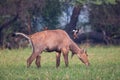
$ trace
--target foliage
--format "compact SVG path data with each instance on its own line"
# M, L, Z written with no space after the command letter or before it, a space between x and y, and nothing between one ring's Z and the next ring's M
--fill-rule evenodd
M18 20L22 25L20 26L24 26L23 29L26 25L27 27L26 23L28 24L30 20L30 23L32 19L35 15L37 17L42 16L44 19L45 23L49 28L49 26L53 29L56 27L54 26L58 24L58 16L59 16L61 12L61 7L59 6L61 6L59 1L54 0L50 1L52 0L28 0L30 1L26 0L1 0L0 3L0 10L1 8L0 13L1 17L7 17L8 15L11 19L11 16L19 14L18 15ZM3 18L0 18L1 22L2 21L1 23L3 23L5 22L1 19ZM19 27L18 28L19 30Z
M0 46L1 46L4 40L4 39L8 39L6 37L9 33L16 32L16 31L23 32L28 34L33 33L31 29L31 22L34 17L42 17L44 20L43 24L44 23L50 29L56 29L56 25L60 22L58 22L58 18L61 13L62 9L61 10L62 3L67 3L71 5L71 4L75 6L87 4L88 4L89 7L91 7L90 16L90 21L91 25L95 28L93 29L98 31L103 30L104 30L109 37L116 38L120 37L119 21L120 19L119 15L120 13L119 7L120 9L120 1L118 0L0 0ZM72 27L77 24L77 19L78 18L74 19L75 15L73 15L71 19L71 24L74 20L74 23L67 26L69 27L67 28L73 29ZM6 23L14 17L17 16L17 20L13 21L12 24L5 25L8 27L2 26L2 24ZM78 9L79 11L81 8L81 6ZM101 29L101 25L102 23L102 27ZM99 22L101 24L98 24ZM69 29L67 30L71 31ZM103 24L104 21L104 26ZM76 10L77 12L77 8ZM78 13L77 15L79 15ZM97 22L98 20L98 23ZM115 31L116 30L118 31Z
M56 58L54 53L49 53L43 52L41 59L41 63L42 67L38 69L37 68L34 63L32 64L30 68L27 68L26 65L26 60L31 53L31 49L29 48L24 49L8 50L0 50L0 79L3 80L119 80L120 78L120 58L119 59L120 53L119 55L120 50L119 47L111 46L110 47L104 46L97 46L95 47L89 47L88 50L88 54L91 65L88 67L87 68L84 64L80 62L77 56L75 56L71 59L70 57L71 53L69 56L69 67L67 68L65 68L63 57L61 55L61 64L59 68L57 70L55 67L55 62Z
M97 4L95 5L100 5L105 3L106 4L116 4L116 0L76 0L76 2L78 2L82 4L88 3Z
M1 16L5 16L9 15L11 18L11 15L15 15L18 14L19 15L19 19L23 21L27 21L27 18L30 16L29 11L30 7L31 9L35 7L33 6L40 7L40 10L42 10L42 8L43 8L45 4L44 0L28 0L30 1L26 0L2 0L0 3L1 3L0 6L0 10L1 8L0 12Z
M45 4L44 5L44 0L28 0L30 1L26 0L0 0L0 24L1 22L0 27L0 39L1 37L0 42L0 47L4 45L5 44L3 44L5 40L6 42L7 37L6 39L5 34L9 34L8 33L7 31L10 30L12 30L8 32L13 32L17 31L17 30L21 32L25 32L29 34L31 33L31 28L30 30L31 24L31 14L29 13L29 9L34 7L35 4L36 6L41 8L41 9L43 8Z
M60 17L61 11L61 5L59 1L60 0L56 1L58 0L46 0L46 4L45 9L42 11L42 15L44 19L45 23L46 26L50 29L55 29L57 24L59 23L58 20L59 15Z
M119 24L120 18L120 13L119 8L120 8L119 4L120 6L120 1L118 0L73 0L77 2L77 3L84 4L88 4L88 8L89 7L92 9L88 12L90 12L90 25L92 26L93 30L100 32L103 32L104 31L106 35L107 36L108 36L110 40L115 39L120 39L120 22Z
M6 34L8 35L10 33L16 32L20 31L18 32L23 32L27 34L29 34L34 33L32 29L31 30L32 26L31 23L34 16L38 16L36 17L42 16L44 18L45 22L45 24L49 27L50 25L50 29L54 29L56 27L54 26L58 24L58 17L60 14L60 5L59 1L54 0L50 1L52 0L1 0L0 3L0 38L1 38L0 42L0 46L2 46L3 41L7 41L4 39L7 39L5 35ZM11 19L17 16L17 19L12 22L10 23L12 24L8 24ZM8 25L3 26L3 24L7 24ZM11 30L8 32L6 31ZM1 36L2 35L4 36Z
M120 11L118 10L120 7L120 2L117 2L117 3L113 5L111 4L104 4L97 6L99 5L92 5L91 7L92 9L90 17L90 22L92 26L95 31L99 31L100 32L105 31L106 35L110 37L112 39L117 38L115 39L120 39L120 22L119 24L120 18Z

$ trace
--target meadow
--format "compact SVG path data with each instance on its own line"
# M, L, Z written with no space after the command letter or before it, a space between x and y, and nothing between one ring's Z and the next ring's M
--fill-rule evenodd
M71 59L71 53L69 53L69 67L66 68L64 63L63 56L61 56L61 63L59 68L57 70L56 67L56 59L55 52L50 53L44 52L42 53L41 62L41 68L37 68L34 62L32 64L29 69L26 66L26 62L27 58L31 55L31 48L27 48L23 49L22 48L18 49L8 50L9 49L0 50L0 80L120 80L120 46L115 47L115 46L96 46L92 47L88 47L87 51L89 56L89 60L91 65L88 67L87 67L80 61L76 55Z

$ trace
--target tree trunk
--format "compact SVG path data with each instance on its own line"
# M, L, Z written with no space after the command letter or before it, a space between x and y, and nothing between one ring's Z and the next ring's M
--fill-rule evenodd
M78 21L78 19L80 12L82 6L80 5L76 5L74 8L71 16L70 23L67 24L65 29L67 33L71 34L72 30L75 29L77 21Z

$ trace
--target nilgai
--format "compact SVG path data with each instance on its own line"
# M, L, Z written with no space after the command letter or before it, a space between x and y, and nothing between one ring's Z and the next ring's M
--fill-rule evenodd
M37 32L31 35L27 35L22 33L14 33L17 35L21 35L28 39L32 46L33 51L31 55L27 60L27 67L29 67L35 58L36 60L35 62L37 66L38 67L42 66L40 65L41 53L44 51L51 52L56 51L56 67L59 67L60 63L60 59L61 53L63 54L66 67L68 66L68 54L70 50L72 53L72 57L75 53L81 61L86 65L88 66L89 64L87 52L83 49L78 47L78 45L74 42L72 40L64 30L57 29L59 30L47 30L39 32Z

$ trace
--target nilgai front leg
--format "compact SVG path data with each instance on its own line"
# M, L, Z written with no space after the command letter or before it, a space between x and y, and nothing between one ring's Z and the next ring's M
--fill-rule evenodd
M60 59L61 53L57 52L56 55L56 68L58 68L60 64Z
M62 51L65 63L66 67L68 67L68 51L65 47Z

